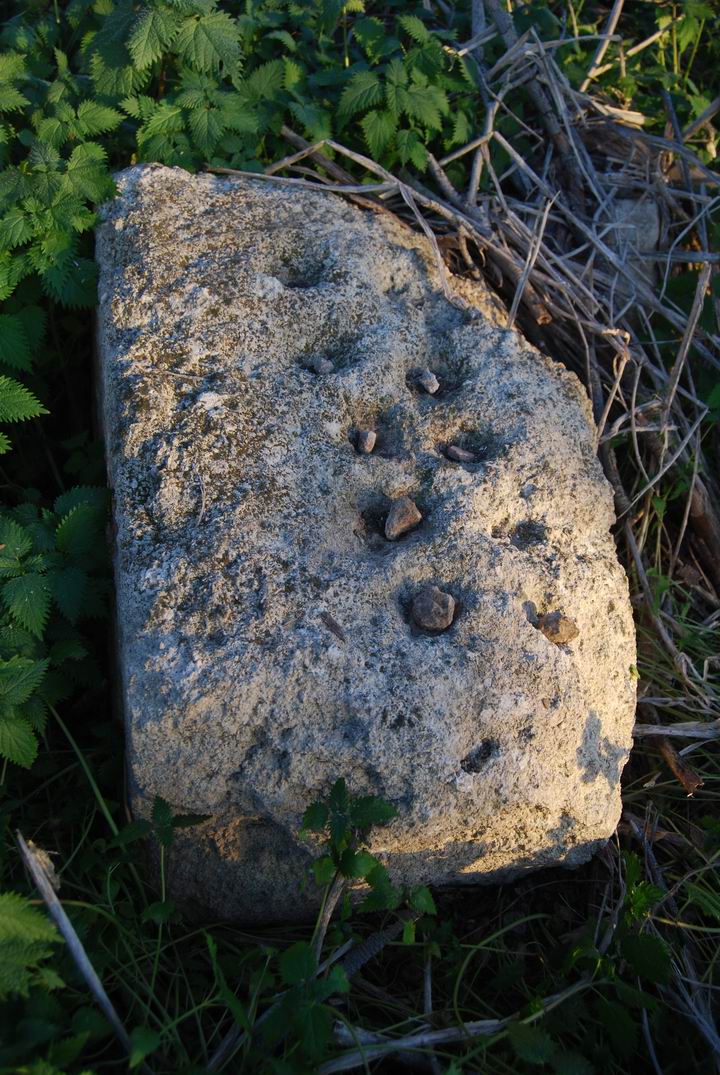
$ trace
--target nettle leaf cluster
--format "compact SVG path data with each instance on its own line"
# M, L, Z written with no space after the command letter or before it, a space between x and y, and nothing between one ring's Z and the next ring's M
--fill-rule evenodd
M71 693L75 686L92 681L96 670L78 626L80 620L104 615L106 594L104 526L107 493L100 489L77 487L58 497L51 510L27 503L0 515L0 757L23 767L31 765L37 755L38 737L44 730L49 708Z

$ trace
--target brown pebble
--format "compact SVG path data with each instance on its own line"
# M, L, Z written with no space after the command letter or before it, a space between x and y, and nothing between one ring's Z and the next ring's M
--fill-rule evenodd
M536 624L537 628L553 643L559 645L568 643L577 637L580 632L574 621L566 617L561 612L557 611L539 615Z
M452 623L455 611L455 601L451 594L441 591L437 586L428 586L419 593L415 598L412 605L412 617L417 626L429 631L442 631L448 628Z
M452 460L463 463L472 463L476 462L476 457L473 453L453 444L448 447L446 453L447 457Z
M371 454L375 446L377 437L375 431L368 429L363 429L358 431L356 441L357 450L363 454Z
M436 394L440 387L438 379L432 371L426 368L420 371L417 376L417 384L430 394Z
M402 535L417 526L422 521L422 515L413 500L406 495L393 501L385 523L385 535L388 540L395 540Z
M334 372L334 364L329 359L319 356L312 359L309 364L310 369L317 374L322 375Z

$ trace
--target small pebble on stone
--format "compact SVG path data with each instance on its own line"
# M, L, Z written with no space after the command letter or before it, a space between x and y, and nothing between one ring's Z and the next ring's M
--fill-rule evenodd
M422 515L413 500L405 496L393 501L385 523L385 535L388 540L395 540L402 535L417 526L422 521Z
M428 394L436 394L440 387L438 379L432 371L426 368L419 372L416 379L419 386L423 388Z
M318 375L324 375L334 372L334 364L329 359L319 356L312 359L309 364L309 368Z
M556 611L539 615L536 624L537 628L552 642L557 645L565 644L578 637L580 632L575 623L560 612Z
M457 445L452 444L447 449L446 454L449 459L462 463L473 463L477 461L476 457L473 453L466 450Z
M428 586L419 593L415 598L412 605L412 617L417 626L427 631L442 631L448 628L452 623L455 611L455 601L451 594L441 591L437 586Z
M357 450L363 454L371 454L375 446L377 437L375 431L368 429L362 429L358 431L356 440Z

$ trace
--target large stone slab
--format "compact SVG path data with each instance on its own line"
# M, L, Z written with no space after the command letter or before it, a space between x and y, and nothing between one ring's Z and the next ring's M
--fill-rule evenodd
M182 835L172 857L172 883L181 897L215 913L265 920L305 915L318 894L300 885L310 852L294 839L304 807L343 775L355 794L377 793L397 804L399 816L372 844L399 880L442 883L501 878L533 866L584 861L613 830L620 811L619 779L630 748L634 706L634 636L627 584L611 538L612 496L593 451L593 427L586 395L575 377L485 315L472 316L448 302L427 241L382 215L361 211L332 195L254 180L219 178L146 165L125 171L97 235L100 278L99 343L103 417L115 511L118 645L134 807L142 814L157 793L178 811L210 814L212 819ZM385 527L393 500L412 499L422 521L389 541ZM490 310L486 294L464 284L465 297ZM412 610L436 623L435 633L418 627ZM361 437L363 429L377 433L373 451Z

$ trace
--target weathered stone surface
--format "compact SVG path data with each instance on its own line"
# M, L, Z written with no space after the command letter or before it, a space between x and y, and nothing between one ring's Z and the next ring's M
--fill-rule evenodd
M305 915L318 895L299 883L310 852L294 840L304 808L342 775L356 794L378 793L398 805L399 818L375 837L373 847L399 879L442 883L504 877L534 865L582 861L612 832L620 811L619 778L632 740L634 636L626 582L611 539L612 497L594 454L589 406L577 379L498 324L486 293L465 281L452 285L489 314L475 319L446 301L427 241L380 214L364 213L330 194L146 166L121 173L118 198L106 208L98 236L100 279L99 347L104 428L115 504L118 637L134 809L143 814L160 794L178 811L212 815L202 826L180 832L169 862L174 893L214 912L261 920ZM449 628L436 636L416 629L410 609L419 588L433 585L455 596L459 610ZM407 495L419 505L423 524L391 543L382 529L391 502ZM561 609L580 629L571 645L553 645L531 620L529 607L541 614ZM411 384L411 371L425 366L438 373L439 392L428 395ZM378 432L373 455L358 454L353 434L364 427ZM452 442L473 453L476 463L460 466L444 454ZM310 365L319 356L334 369L318 377Z

